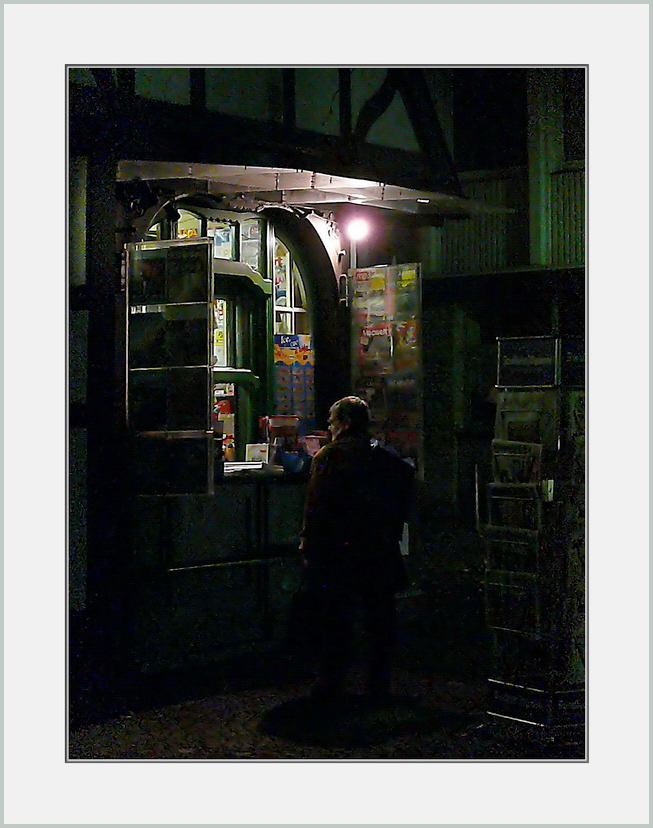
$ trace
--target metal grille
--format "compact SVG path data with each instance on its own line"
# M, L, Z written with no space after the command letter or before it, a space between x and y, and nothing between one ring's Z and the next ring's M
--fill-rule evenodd
M551 263L555 266L578 264L584 263L585 194L585 172L581 169L554 172L551 176Z
M522 176L513 175L469 181L464 183L465 195L472 200L486 202L491 206L516 208L516 212L511 214L477 215L469 219L449 221L445 223L442 240L442 272L447 274L477 272L492 272L519 264L520 250L526 249L528 231L522 219L523 211L518 209L523 201L524 182ZM519 240L520 233L524 238Z

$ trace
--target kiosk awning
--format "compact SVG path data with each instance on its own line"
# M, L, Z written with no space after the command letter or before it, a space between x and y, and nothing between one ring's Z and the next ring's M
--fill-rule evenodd
M119 181L139 180L158 182L163 188L167 184L176 188L185 181L193 182L193 191L205 192L222 200L226 209L245 209L254 210L272 206L300 207L322 209L348 204L379 208L422 217L466 217L478 214L507 214L514 210L444 193L421 191L386 183L339 176L312 171L271 167L195 164L143 161L121 161L119 167Z

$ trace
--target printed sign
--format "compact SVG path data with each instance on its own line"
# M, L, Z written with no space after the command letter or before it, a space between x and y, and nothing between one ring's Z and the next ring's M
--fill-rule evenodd
M552 337L537 337L535 338L507 338L499 340L498 371L497 385L501 387L553 387L557 381L557 340Z

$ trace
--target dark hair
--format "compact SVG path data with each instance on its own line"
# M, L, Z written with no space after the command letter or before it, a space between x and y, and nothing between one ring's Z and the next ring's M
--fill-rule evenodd
M341 422L346 418L351 422L348 429L351 433L361 434L365 434L369 431L370 419L369 408L367 402L356 396L349 396L335 402L332 408L335 418Z

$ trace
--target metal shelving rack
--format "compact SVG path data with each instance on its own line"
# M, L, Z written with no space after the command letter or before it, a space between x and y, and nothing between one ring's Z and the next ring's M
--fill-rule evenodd
M498 339L498 403L492 452L494 481L487 486L488 522L482 529L485 548L485 612L491 640L490 703L487 711L490 722L526 729L547 739L581 737L584 723L584 489L584 407L583 374L578 345L552 337Z

